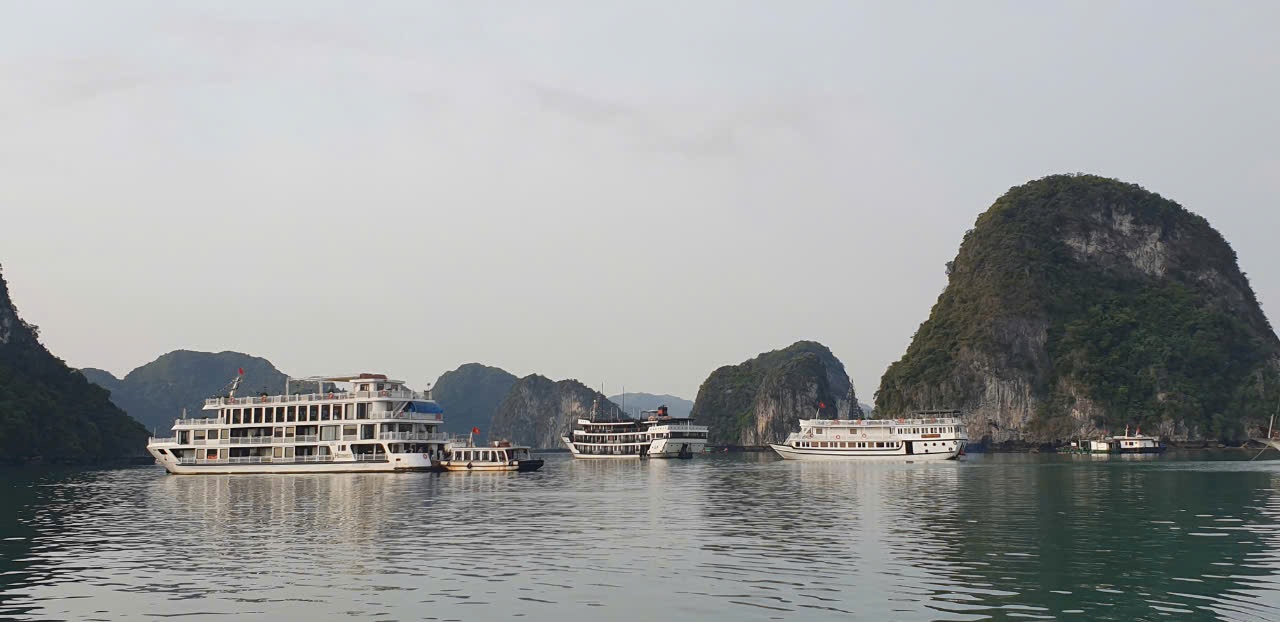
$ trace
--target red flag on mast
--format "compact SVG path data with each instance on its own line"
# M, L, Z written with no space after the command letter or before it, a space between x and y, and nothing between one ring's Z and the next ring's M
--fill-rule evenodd
M825 409L826 407L825 403L824 402L820 402L819 404L819 408L821 409Z
M476 434L476 435L480 434L480 429L477 427L473 427L472 430L472 434Z
M240 375L244 375L244 371L243 368L238 368L238 374Z

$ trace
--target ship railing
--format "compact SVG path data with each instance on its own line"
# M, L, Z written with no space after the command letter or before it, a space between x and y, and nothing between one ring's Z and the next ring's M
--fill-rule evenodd
M379 452L380 453L354 454L355 461L360 462L388 461L388 454Z
M192 426L215 425L224 423L221 417L212 417L210 418L181 418L175 419L175 425L180 426Z
M227 439L223 439L228 444L236 445L249 444L271 444L277 442L283 442L285 438L279 438L267 435L261 436L231 437Z
M319 442L319 435L297 435L291 438L286 437L286 442L290 441L297 443L302 443Z
M192 459L188 458L179 460L180 465L229 464L280 464L303 463L327 463L335 461L333 456L316 456L300 456L280 458L269 456L253 456L222 458L215 459L199 458ZM378 454L384 456L386 454Z
M225 397L210 398L205 400L205 406L279 404L377 399L431 400L429 392L420 392L408 390L383 390L381 391L337 391L325 393L315 393L267 396Z
M418 441L445 441L449 440L448 434L444 433L401 432L383 432L378 435L378 440Z
M148 445L155 444L159 444L168 443L177 444L177 439L176 435L171 437L150 437L148 441Z
M806 421L819 423L817 424L824 427L833 426L844 427L851 426L855 427L862 426L884 427L889 426L951 425L963 425L962 419L951 417L941 418L887 419L865 419L861 420L847 419L814 419Z

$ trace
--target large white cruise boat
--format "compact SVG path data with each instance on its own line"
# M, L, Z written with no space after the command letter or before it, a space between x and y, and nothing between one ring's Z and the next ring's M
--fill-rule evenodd
M905 419L858 420L820 419L800 420L800 430L790 434L783 444L769 444L782 458L791 460L828 461L840 460L861 461L925 461L954 459L961 454L968 440L963 422L958 411L926 411L915 414L915 418Z
M690 419L670 417L664 405L653 411L642 411L640 420L626 419L611 421L595 421L597 408L593 408L593 417L589 419L579 419L570 437L562 437L563 442L576 459L690 458L704 450L709 432L708 426L694 425Z
M305 378L325 391L321 393L287 394L274 396L236 397L243 370L232 382L226 395L206 400L203 410L212 413L208 418L178 418L172 428L174 436L150 439L146 448L170 474L194 474L337 472L369 472L438 470L447 436L439 430L443 422L443 410L426 394L415 392L381 374Z

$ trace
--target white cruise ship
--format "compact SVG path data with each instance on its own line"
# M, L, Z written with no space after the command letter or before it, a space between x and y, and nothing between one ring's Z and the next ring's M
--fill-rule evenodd
M954 459L961 454L968 440L963 422L958 411L928 411L917 413L910 419L850 420L814 419L800 421L800 430L790 434L783 444L769 444L782 458L792 460L827 461L843 460L858 461L925 461Z
M170 438L151 438L146 448L170 474L193 474L337 472L368 472L438 470L447 436L439 429L443 422L443 410L428 395L412 391L401 382L376 374L301 379L315 383L326 392L238 398L235 394L244 371L231 382L226 396L207 399L203 408L211 417L176 419Z
M563 442L575 458L592 459L673 458L689 458L704 451L709 430L707 426L695 425L689 418L673 418L668 415L666 405L654 411L642 411L640 420L626 419L614 421L595 421L591 419L579 419L570 437L562 437Z

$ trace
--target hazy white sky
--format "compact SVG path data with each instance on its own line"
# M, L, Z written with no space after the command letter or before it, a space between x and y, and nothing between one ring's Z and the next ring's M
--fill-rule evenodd
M1085 171L1137 182L1205 216L1231 241L1267 310L1280 302L1280 36L1280 3L1193 3L517 2L0 2L0 263L24 318L41 326L44 343L74 366L97 366L121 374L171 349L238 350L265 356L293 375L383 370L419 386L470 360L601 386L688 396L713 369L804 338L824 342L846 363L862 400L870 402L884 368L899 357L945 284L944 266L979 213L1009 187L1049 173Z

